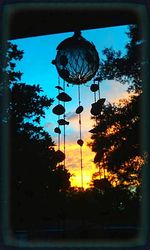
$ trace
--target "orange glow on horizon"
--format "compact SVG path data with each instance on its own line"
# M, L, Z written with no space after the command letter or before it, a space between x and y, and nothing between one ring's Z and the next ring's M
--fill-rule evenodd
M76 144L72 142L68 142L67 144L66 142L66 158L65 163L66 167L72 175L70 179L71 181L71 187L81 187L81 173L80 154L80 147L76 142ZM83 146L82 147L82 153L83 171L83 188L85 189L89 187L90 181L91 183L93 173L96 171L96 167L93 161L95 154L95 153L91 151L91 150L87 145L87 141L85 141ZM61 150L63 151L63 146Z
M80 147L77 143L77 139L76 134L77 134L79 129L79 125L78 116L74 116L69 119L69 122L71 122L71 128L72 128L74 132L72 138L70 134L70 138L66 136L65 154L66 156L65 163L65 167L71 174L72 175L70 179L71 183L71 187L77 187L82 188L81 173ZM90 110L86 109L84 113L83 111L82 118L82 138L84 142L82 149L83 183L83 188L85 189L90 187L91 182L93 178L93 174L97 173L98 167L94 162L95 152L92 152L91 147L87 146L87 143L89 143L91 135L88 131L94 126L94 121L91 119L90 114ZM109 136L119 132L120 128L121 130L120 124L117 123L113 125L108 129L107 130L106 134L109 138ZM118 180L117 175L111 174L107 172L106 167L107 162L103 163L106 166L105 171L105 175L111 182L113 186L117 185ZM107 153L109 153L113 152L116 148L117 147L113 145L108 151ZM127 99L124 102L129 102L130 95L125 93ZM60 150L64 151L63 144L62 142ZM104 178L103 177L103 168L102 171L101 178ZM104 160L106 160L106 155L104 155ZM99 174L97 178L100 178ZM121 104L122 102L120 102L120 106ZM118 102L119 104L119 99Z

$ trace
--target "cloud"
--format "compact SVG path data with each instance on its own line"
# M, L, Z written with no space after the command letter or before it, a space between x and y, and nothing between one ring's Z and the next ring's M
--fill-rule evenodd
M48 122L44 124L44 127L47 129L52 128L54 125L54 123L50 122Z
M77 115L75 112L69 112L67 113L66 114L66 118L68 121L72 121L72 120L76 119Z
M91 119L90 108L91 107L86 107L82 113L81 114L81 119L82 129L83 133L85 131L87 131L92 128L94 124L94 120ZM69 119L70 123L70 127L74 130L76 131L79 130L79 118L77 114L74 115L72 114Z
M120 99L125 99L123 98L127 99L129 97L129 93L127 91L127 85L124 85L118 82L113 80L108 80L110 81L104 81L104 85L106 85L106 89L102 91L103 95L105 96L106 100L107 101L111 103L116 103L116 104L118 103Z

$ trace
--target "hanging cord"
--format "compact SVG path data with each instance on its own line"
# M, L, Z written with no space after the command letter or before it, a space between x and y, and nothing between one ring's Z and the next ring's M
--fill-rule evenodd
M106 177L106 173L105 164L105 158L104 160L105 156L105 152L104 154L103 161L103 169L104 173L103 171L104 179Z
M98 81L99 90L98 88L99 100L101 96L100 85L100 81ZM104 173L103 171L104 177L104 179L106 175L105 172L104 159L103 160L103 169ZM99 165L99 174L100 172L100 163ZM101 178L101 173L100 175L100 180Z
M100 81L98 81L98 88L99 98L100 100Z
M66 133L65 124L64 127L64 156L66 153ZM66 86L65 81L64 79L63 84L63 89L65 93L65 84ZM65 112L63 117L65 121L66 115L66 113ZM66 162L64 158L64 160L64 168L65 170L65 166ZM65 100L64 102L64 110L65 108ZM65 158L66 158L66 157L65 156Z
M94 92L94 102L96 102L97 101L96 96L96 92Z
M99 176L101 180L101 176L100 165L100 161L98 165L99 169Z
M100 98L100 82L98 80L98 90L99 100ZM100 162L99 165L99 176L101 180L101 175L100 166ZM96 123L97 125L97 121L96 119Z
M98 97L100 100L100 83L98 80ZM100 168L101 170L100 166L100 162L98 165L99 169L99 176L101 180L101 173ZM96 92L94 92L94 102L98 101L97 100L96 96ZM97 116L95 116L95 122L96 122L95 126L99 125L98 124L97 120ZM94 82L95 82L95 81L94 80Z
M82 153L82 147L80 144L80 160L81 174L81 187L83 191L83 168ZM79 130L80 140L82 140L82 131L81 127L82 127L81 117L81 113L79 113L78 117L79 115ZM78 99L79 107L81 104L81 97L80 88L80 84L78 84Z
M60 133L58 133L58 150L60 150ZM58 85L60 88L60 77L58 75ZM58 89L58 94L60 94L60 89ZM58 121L60 119L60 115L58 115ZM58 104L59 106L60 102L58 99ZM59 130L60 129L60 125L58 125Z
M82 139L81 136L81 113L79 113L79 127L80 139ZM79 107L81 105L80 94L80 85L78 85L78 99Z
M96 103L97 102L96 93L97 92L92 93L94 94L94 102ZM97 116L95 116L95 122L96 122L95 126L97 126ZM99 93L99 99L100 97L100 91ZM95 82L95 81L94 80L94 82Z

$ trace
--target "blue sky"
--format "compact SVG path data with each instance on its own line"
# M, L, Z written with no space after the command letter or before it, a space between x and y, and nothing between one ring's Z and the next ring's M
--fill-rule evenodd
M41 36L22 39L18 39L11 41L19 46L17 47L24 51L24 56L22 60L17 64L17 69L23 72L22 81L29 84L40 84L45 94L49 97L55 98L56 100L57 91L55 87L58 83L58 75L55 66L50 62L55 58L57 53L56 48L60 42L69 37L73 35L73 32L69 32L67 33L63 33L52 35ZM102 50L107 47L112 47L117 50L121 50L125 54L125 45L127 41L127 37L126 33L128 29L127 26L120 26L116 27L88 30L82 31L82 36L89 41L94 43L99 54L100 60L103 59ZM82 102L83 106L89 105L89 101L93 101L93 96L90 92L88 87L91 83L91 81L86 84L86 86L81 88ZM72 112L76 107L77 99L77 90L75 85L73 88L71 84L70 87L66 89L67 93L71 95L74 100L69 104L69 108L68 112ZM106 81L101 84L101 93L105 96L111 91L112 85ZM45 112L47 113L47 117L45 121L42 121L43 126L46 122L50 121L49 112ZM57 100L53 103L53 107L56 104ZM111 97L106 99L110 102ZM53 116L52 120L55 119Z
M53 140L57 143L57 135L53 131L57 124L57 116L52 113L52 109L57 103L56 97L58 93L56 88L54 87L58 85L58 74L55 66L51 63L53 59L55 59L57 51L55 50L60 42L74 34L72 31L68 33L62 33L58 34L34 37L12 40L11 42L18 45L19 49L24 51L24 55L22 60L17 63L17 70L23 72L22 78L22 82L29 84L39 84L43 90L43 94L55 99L53 104L50 109L46 111L46 118L42 119L41 123L44 127L50 134ZM113 49L120 50L124 55L125 51L125 46L128 40L126 33L128 30L128 26L117 26L119 27L104 28L88 30L81 31L84 38L94 43L99 54L100 60L103 58L102 51L105 48L113 47ZM67 128L66 132L68 143L76 143L79 136L78 116L75 113L75 111L78 106L77 93L77 86L68 85L70 86L66 88L66 92L72 97L72 101L66 104L66 120L69 120L70 124ZM92 82L92 80L85 85L83 84L81 87L81 104L83 105L84 109L82 116L83 126L82 130L83 132L83 139L90 138L90 133L87 132L90 130L93 122L90 118L90 111L91 105L94 101L93 94L90 90L90 85ZM117 100L125 96L126 87L114 81L103 81L101 84L101 97L105 97L108 102L112 102ZM74 163L74 169L76 166Z

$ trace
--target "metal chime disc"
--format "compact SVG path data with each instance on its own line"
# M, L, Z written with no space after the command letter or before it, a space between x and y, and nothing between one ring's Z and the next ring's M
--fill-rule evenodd
M60 86L55 86L55 88L57 88L58 90L62 90L64 89Z
M64 92L61 92L57 97L57 99L64 102L68 102L72 100L72 99L69 95Z
M91 114L95 116L100 114L102 109L102 107L106 99L104 98L99 99L97 102L96 102L92 104L92 107L90 113L91 111Z
M98 84L92 84L90 88L90 90L93 92L95 92L100 89L99 88Z
M64 119L59 119L58 122L59 125L69 125L69 122Z
M77 142L78 145L83 146L84 142L82 139L78 139Z
M52 111L53 111L53 113L57 115L61 115L65 113L65 108L60 104L59 104L55 106Z
M79 106L76 110L76 114L80 114L83 110L83 106Z
M54 130L55 133L61 134L61 131L59 127L56 127Z

